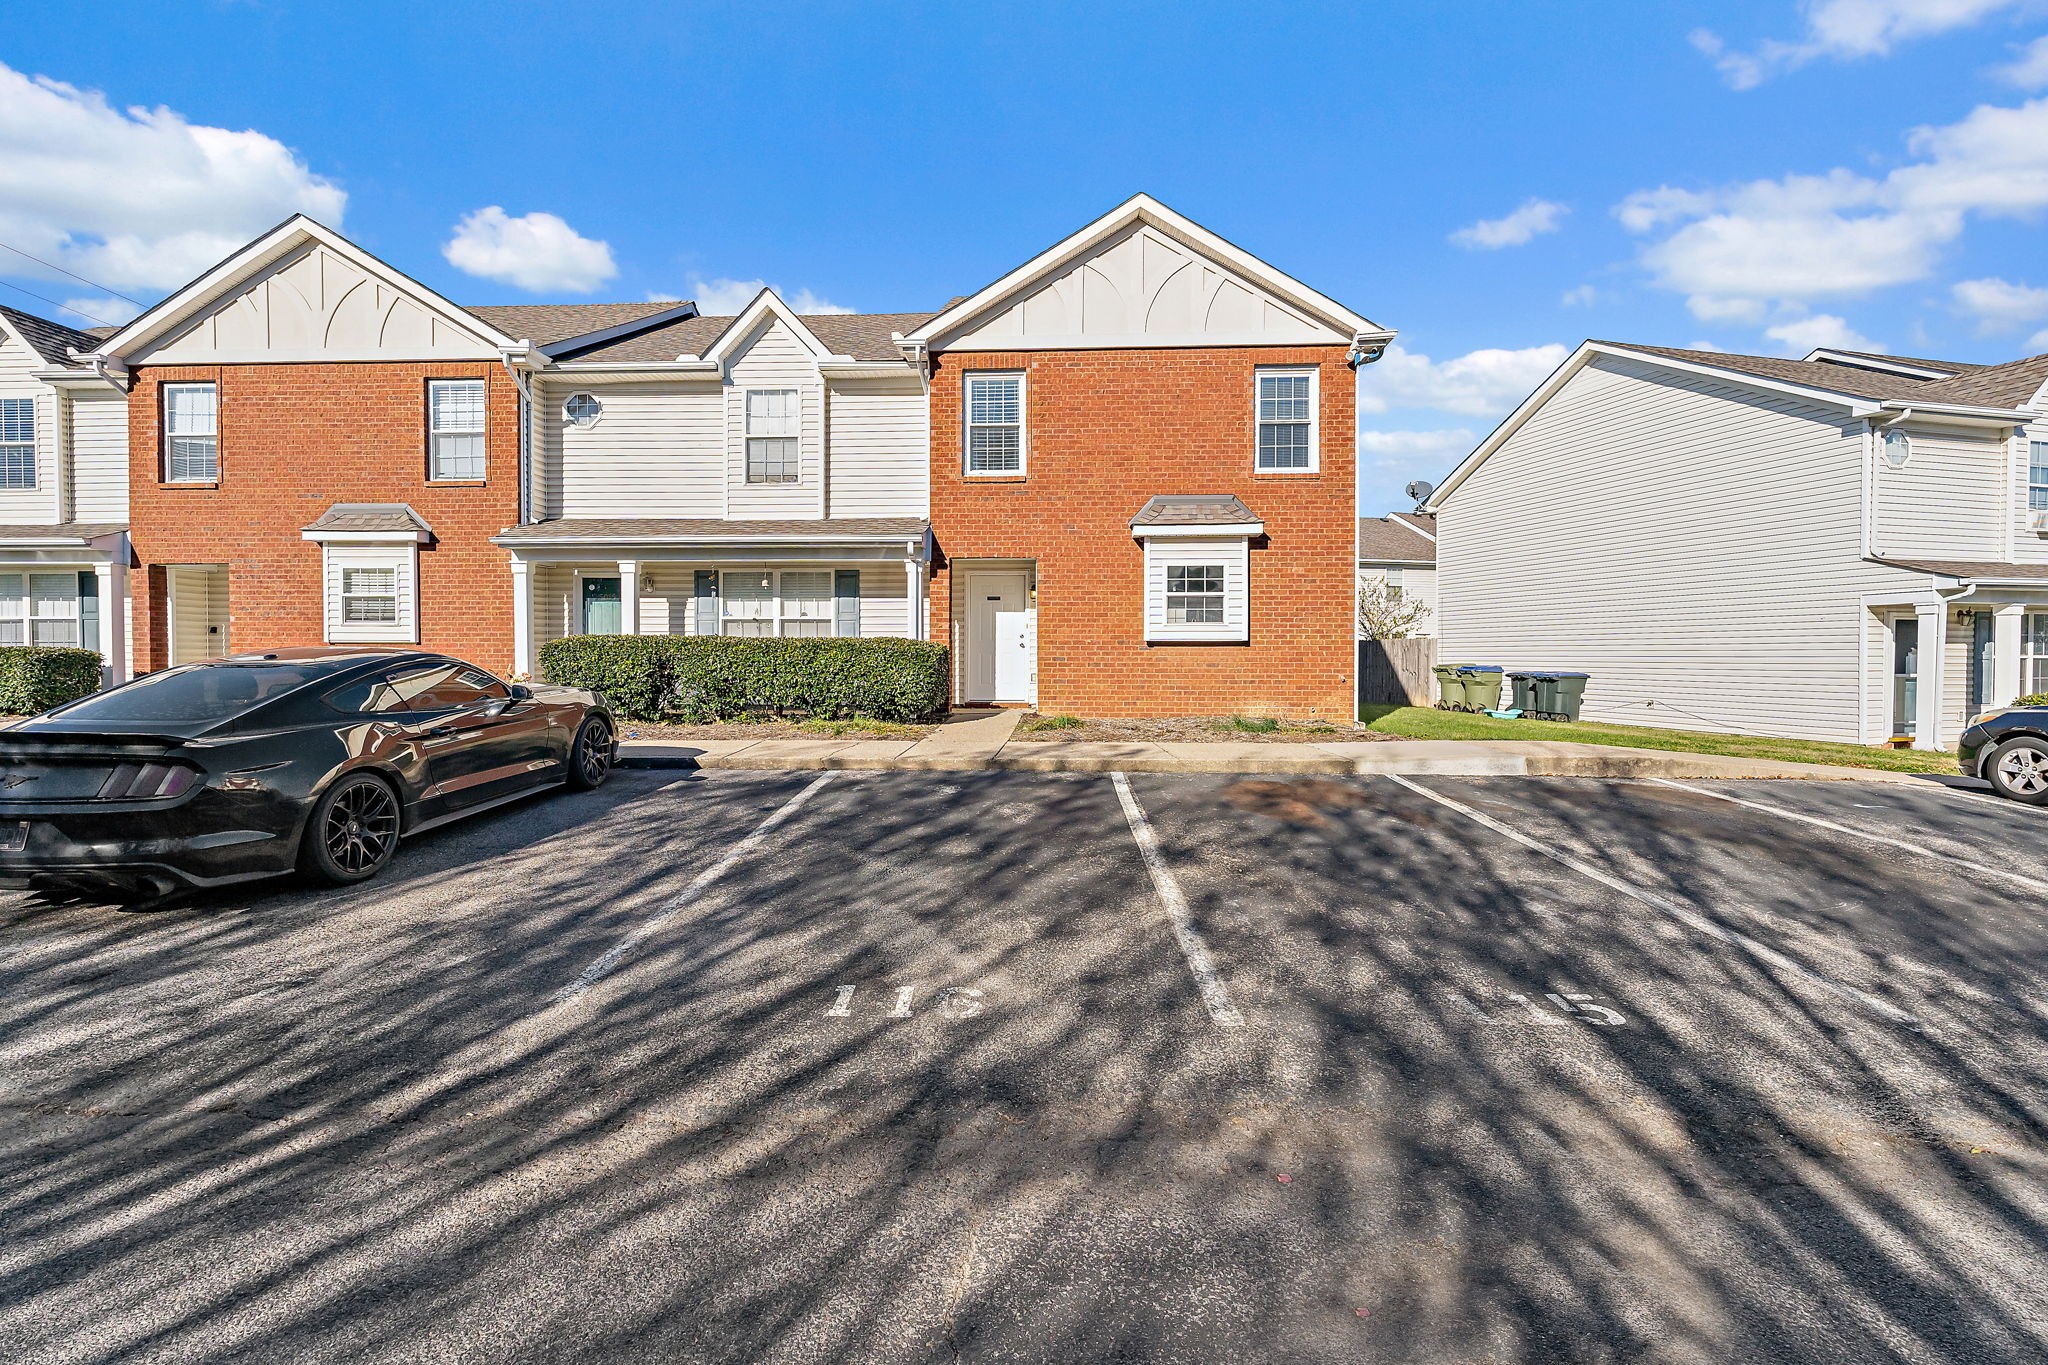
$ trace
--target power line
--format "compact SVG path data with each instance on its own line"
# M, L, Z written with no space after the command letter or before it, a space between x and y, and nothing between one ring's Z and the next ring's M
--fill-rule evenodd
M140 307L147 307L142 302L33 255L4 242L0 242L0 247L49 269L56 271L91 287Z
M116 325L76 307L34 292L8 281L0 281L1 285L65 311L70 312L104 326L112 326Z

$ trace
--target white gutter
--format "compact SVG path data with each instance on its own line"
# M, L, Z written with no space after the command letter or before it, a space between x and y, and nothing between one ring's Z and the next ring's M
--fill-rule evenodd
M528 364L537 351L530 339L522 339L516 347L500 348L501 362L515 385L520 401L517 460L518 516L522 524L532 521L531 504L531 428L536 409L530 383L530 373L521 373L524 366L514 364L515 353ZM543 364L547 363L545 354L541 352Z

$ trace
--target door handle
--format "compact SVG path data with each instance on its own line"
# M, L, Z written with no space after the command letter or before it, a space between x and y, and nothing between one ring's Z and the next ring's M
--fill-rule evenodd
M455 726L443 724L429 727L426 733L429 737L448 737L457 733Z

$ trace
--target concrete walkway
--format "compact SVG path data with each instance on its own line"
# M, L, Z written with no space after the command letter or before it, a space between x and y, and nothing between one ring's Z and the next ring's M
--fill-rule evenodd
M1926 784L1930 777L1890 771L1551 741L1336 741L1316 743L1013 741L1020 711L964 711L920 740L828 739L622 740L621 764L649 768L953 770L1184 772L1352 775L1543 776L1841 780Z

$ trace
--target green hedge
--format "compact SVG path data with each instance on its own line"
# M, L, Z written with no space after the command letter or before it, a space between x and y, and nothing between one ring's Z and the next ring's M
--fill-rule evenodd
M32 715L94 693L101 687L102 655L89 649L65 647L0 646L0 714Z
M622 715L639 720L671 718L693 723L755 716L860 717L901 722L925 721L945 712L948 690L948 652L943 645L898 639L627 636L570 636L550 642L541 649L541 674L548 682L599 691Z

